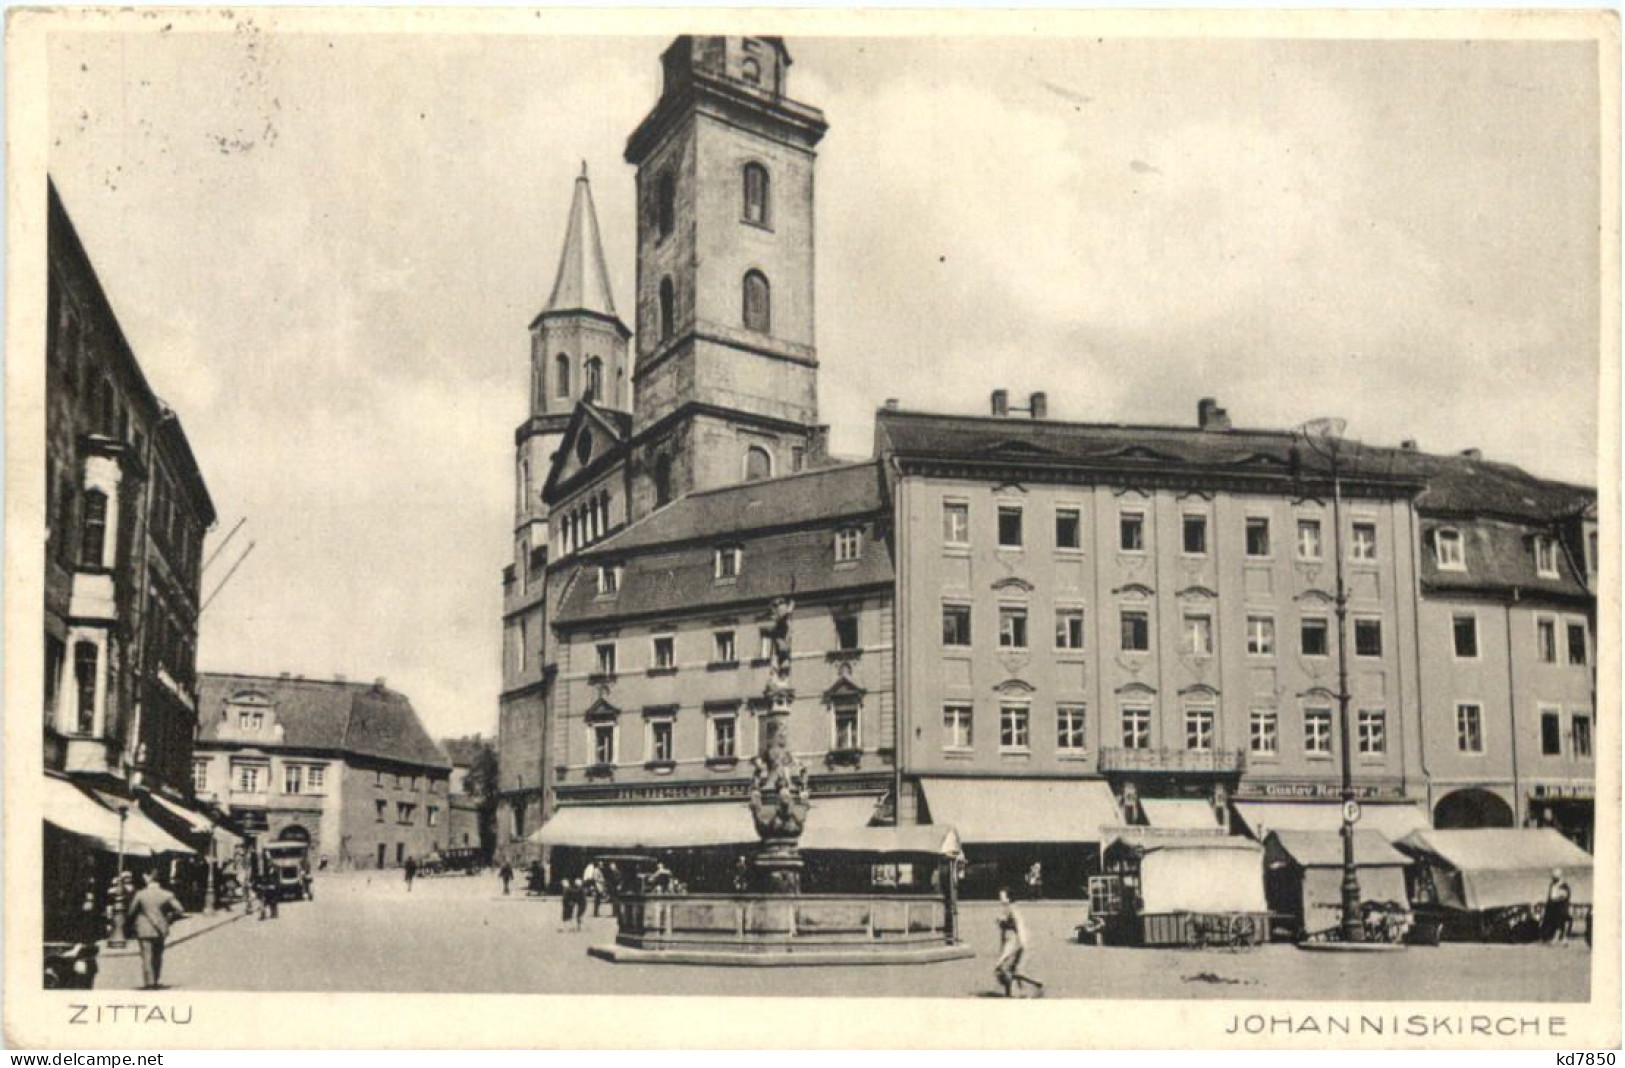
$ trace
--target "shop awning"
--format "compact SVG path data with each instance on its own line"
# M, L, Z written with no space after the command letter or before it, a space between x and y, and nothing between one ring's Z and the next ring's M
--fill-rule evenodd
M1257 843L1234 837L1216 839L1202 838L1171 839L1146 845L1140 868L1142 915L1157 915L1186 912L1205 913L1261 913L1269 911L1264 894L1263 849Z
M197 855L200 851L174 837L141 811L137 804L100 791L94 791L98 801L118 818L117 811L121 806L128 806L124 829L124 849L125 853L142 852L154 854L176 853L190 855ZM144 850L132 849L132 845L145 846Z
M1341 867L1343 863L1343 841L1340 831L1274 831L1270 836L1280 853L1302 867ZM1411 859L1391 846L1384 836L1373 830L1357 830L1354 837L1356 866L1365 867L1391 866L1403 867L1412 863ZM1267 843L1273 855L1275 850Z
M640 849L647 850L752 844L758 841L748 806L736 798L725 802L570 806L562 808L527 840L536 845L595 849Z
M1141 798L1140 803L1149 825L1157 828L1216 831L1220 830L1213 806L1205 800L1196 799Z
M1552 829L1417 830L1396 843L1399 849L1428 863L1441 904L1471 911L1545 902L1553 871L1560 869L1569 885L1573 903L1588 904L1592 901L1592 857Z
M938 825L911 825L841 829L809 824L800 842L801 848L806 851L957 856L962 852L958 835L953 827Z
M1234 801L1234 809L1252 835L1261 841L1272 831L1340 831L1342 824L1341 803L1333 801L1292 802ZM1396 841L1412 832L1429 826L1427 815L1419 806L1403 802L1362 802L1357 829L1376 831L1389 841Z
M1006 843L1098 843L1102 838L1101 827L1123 823L1116 801L1106 783L1096 780L1052 780L921 778L933 825L953 825L965 844Z
M242 839L236 834L205 815L157 794L151 794L152 801L174 817L182 821L196 834L209 836L210 846L215 856L228 855L241 845Z
M90 847L110 852L118 851L120 840L120 822L118 814L93 798L70 781L46 775L43 796L44 821L60 830L84 840ZM126 836L123 851L129 855L151 855L151 848Z

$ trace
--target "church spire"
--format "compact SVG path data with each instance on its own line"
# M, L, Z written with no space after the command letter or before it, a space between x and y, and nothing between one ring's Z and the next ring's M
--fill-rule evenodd
M580 174L576 181L566 236L555 282L543 313L585 311L617 320L586 164L583 160Z

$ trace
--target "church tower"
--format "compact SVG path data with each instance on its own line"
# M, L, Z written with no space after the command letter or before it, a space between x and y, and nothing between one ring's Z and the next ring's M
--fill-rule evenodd
M526 571L528 553L548 544L548 509L541 496L553 458L578 400L588 400L598 407L624 412L629 410L631 389L628 347L630 332L616 314L585 162L576 180L565 239L555 280L546 305L530 324L531 342L530 416L516 431L516 534L517 570Z
M662 97L628 140L624 158L637 168L637 355L632 482L634 519L687 492L798 471L823 440L818 422L814 312L814 152L827 127L821 111L788 98L789 54L779 37L684 36L664 52Z

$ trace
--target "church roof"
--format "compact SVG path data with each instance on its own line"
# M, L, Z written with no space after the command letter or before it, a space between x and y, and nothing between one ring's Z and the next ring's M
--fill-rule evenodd
M586 311L617 320L600 233L585 163L576 181L565 240L554 285L542 314L558 312Z

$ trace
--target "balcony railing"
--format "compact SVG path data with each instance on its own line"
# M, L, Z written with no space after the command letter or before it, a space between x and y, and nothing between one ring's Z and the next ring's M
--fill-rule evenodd
M1108 747L1101 750L1099 764L1101 772L1127 772L1177 774L1239 774L1245 770L1245 750L1196 750L1165 748L1151 748L1137 749Z

